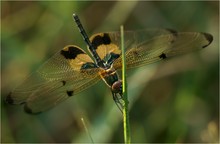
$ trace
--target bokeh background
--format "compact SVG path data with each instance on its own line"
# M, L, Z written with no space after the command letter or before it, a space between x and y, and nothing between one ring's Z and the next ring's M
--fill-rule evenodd
M204 50L171 59L167 61L149 65L128 72L128 90L130 105L130 118L131 136L132 142L156 142L160 143L165 142L170 142L174 143L179 142L219 142L219 42L219 3L214 1L180 2L166 2L112 1L104 2L100 1L66 2L48 2L44 1L34 2L17 2L1 1L1 142L93 142L123 142L123 131L122 114L117 108L112 99L111 93L107 86L101 81L90 88L58 105L54 108L39 115L29 115L23 112L23 106L12 106L4 103L5 96L18 84L32 72L36 70L41 64L55 53L66 45L71 44L76 44L86 50L86 46L72 18L72 13L77 13L89 36L97 32L115 31L119 30L120 25L124 25L125 30L134 30L146 28L171 28L180 31L194 31L211 33L214 37L212 44ZM83 117L86 127L81 120ZM87 127L89 132L85 132Z

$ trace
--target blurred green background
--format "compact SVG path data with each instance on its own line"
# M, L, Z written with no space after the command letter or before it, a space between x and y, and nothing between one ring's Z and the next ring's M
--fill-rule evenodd
M1 1L1 142L92 142L89 137L81 120L83 118L94 142L123 142L123 131L122 114L117 108L112 98L111 93L107 86L101 82L62 103L54 108L39 115L29 115L23 112L23 106L12 106L4 103L5 96L18 84L32 72L36 70L41 64L55 53L66 45L75 44L85 49L86 46L72 18L72 13L77 13L89 36L97 32L115 31L119 30L120 25L124 25L125 30L133 30L147 28L171 28L180 31L194 31L211 33L214 37L212 44L204 50L171 59L169 61L161 62L138 68L128 73L128 90L130 105L130 118L131 136L132 142L147 142L151 143L156 142L160 143L165 142L179 143L188 142L219 142L219 128L219 26L219 3L214 1L192 2L140 2L136 1L130 2L111 1L107 2L83 1L85 2L47 2L41 1L37 2L15 2Z

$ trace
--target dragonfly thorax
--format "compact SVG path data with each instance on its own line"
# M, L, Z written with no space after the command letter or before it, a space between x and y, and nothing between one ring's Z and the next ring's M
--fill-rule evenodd
M103 69L100 73L100 75L104 82L111 88L113 84L119 80L119 77L115 69L111 66L109 69L104 69L103 67Z

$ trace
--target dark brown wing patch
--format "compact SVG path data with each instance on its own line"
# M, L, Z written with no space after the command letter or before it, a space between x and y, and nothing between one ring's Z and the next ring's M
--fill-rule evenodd
M112 34L113 33L97 33L99 34L95 34L90 37L90 40L96 51L100 58L105 62L110 63L114 61L114 60L120 56L121 52L121 49L120 51L118 43L115 43L114 37L115 38Z
M106 33L105 33L98 35L94 36L91 40L91 42L95 49L96 49L101 45L103 44L106 45L110 44L111 42L110 36Z
M92 59L87 55L85 51L78 47L74 45L69 45L65 47L60 51L60 53L63 57L64 55L64 57L67 61L70 66L73 70L77 70L79 71L85 67L82 67L88 63L90 63L94 65L93 67L88 67L91 68L95 68L95 64L94 64Z
M66 46L65 48L60 51L61 55L62 55L67 59L74 59L78 56L76 55L82 54L86 53L85 52L73 45L68 45L70 46Z

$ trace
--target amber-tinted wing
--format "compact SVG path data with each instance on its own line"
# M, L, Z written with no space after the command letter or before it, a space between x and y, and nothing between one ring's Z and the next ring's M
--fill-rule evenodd
M99 68L98 69L92 60L83 50L78 47L73 45L69 45L64 48L53 56L45 63L35 72L18 86L18 87L7 96L6 101L11 104L25 104L24 108L26 112L31 113L38 113L46 110L52 107L66 99L71 96L72 96L96 83L100 78L98 74Z
M118 40L114 41L113 39L116 38L120 38L116 36L111 37L111 34L109 33L97 33L99 34L95 34L90 37L90 40L95 49L97 53L101 59L102 60L106 63L110 64L116 59L119 57L120 57L121 51L119 48L120 44ZM112 33L113 35L115 34L113 33Z
M126 56L126 60L127 68L131 68L140 66L148 64L174 56L190 52L204 48L208 46L212 42L213 38L210 34L205 33L193 32L177 32L173 30L169 29L150 29L152 30L129 31L125 31L124 36L125 42ZM120 32L112 32L106 33L96 35L91 38L98 37L103 39L101 40L97 40L98 45L97 50L98 54L101 53L99 49L107 49L112 48L112 44L114 47L114 49L119 49L120 45ZM120 57L114 59L113 65L115 69L121 69L121 55L120 50L115 50L117 55L118 53Z

